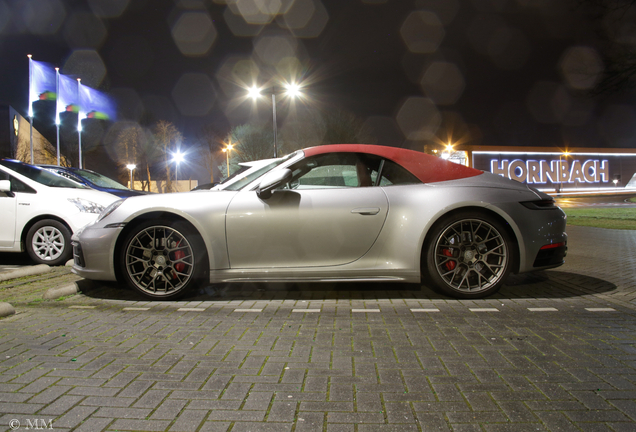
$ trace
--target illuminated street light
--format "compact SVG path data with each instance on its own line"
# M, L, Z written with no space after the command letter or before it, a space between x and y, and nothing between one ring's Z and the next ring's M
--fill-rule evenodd
M134 164L128 164L127 163L126 168L130 170L130 189L133 189L134 191L133 178L133 171L136 167L136 165Z
M226 157L227 173L228 179L230 175L229 162L229 155L230 151L235 147L230 143L228 144L227 144L226 148L223 148L222 151L226 153Z
M285 90L280 94L292 98L297 98L303 96L301 84L291 82L283 84ZM276 108L276 95L275 86L272 86L272 94L271 92L272 99L273 121L274 143L274 157L277 158L277 131ZM248 89L248 97L252 98L255 101L262 96L263 88L253 86Z
M175 174L175 178L177 193L178 191L178 169L179 165L184 159L184 154L179 151L181 150L177 150L177 152L173 154L173 161L175 162L176 166Z

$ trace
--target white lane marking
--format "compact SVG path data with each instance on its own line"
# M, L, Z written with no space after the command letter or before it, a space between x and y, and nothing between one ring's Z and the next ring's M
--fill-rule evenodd
M617 311L613 308L585 308L585 310L592 312L612 312Z
M472 312L499 312L499 310L495 308L470 308L468 309Z
M378 309L352 309L351 312L355 313L360 312L364 313L369 312L373 313L374 312L380 312L380 310Z
M234 309L233 312L262 312L262 309Z
M551 312L558 311L558 309L551 307L538 307L534 308L526 308L530 311L533 312Z
M433 312L440 312L440 310L439 309L425 308L413 308L415 309L410 309L412 313L413 312L424 312L428 313Z
M78 309L93 309L97 307L95 306L89 306L73 305L74 306L69 306L69 308Z
M191 308L184 307L176 309L179 311L189 312L187 311L194 312L202 312L206 310L207 309L201 308Z
M150 309L151 308L145 307L126 307L122 309L125 311L146 311Z
M321 309L293 309L292 312L303 313L317 313L321 312Z

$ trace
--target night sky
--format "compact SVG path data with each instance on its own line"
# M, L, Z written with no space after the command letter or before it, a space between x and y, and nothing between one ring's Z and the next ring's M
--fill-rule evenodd
M75 0L0 0L0 100L27 114L28 68L27 54L61 68L60 72L81 77L83 83L105 91L118 98L122 118L142 122L144 110L155 120L172 120L192 145L201 126L210 122L221 130L250 121L271 119L271 103L266 98L256 105L244 99L245 91L240 85L274 83L279 79L302 79L307 98L295 105L295 109L343 109L357 114L374 132L378 143L420 149L423 145L450 141L478 145L574 147L631 147L636 137L636 118L631 91L591 98L586 94L603 71L602 50L594 22L570 0ZM282 102L279 108L279 129L296 111Z

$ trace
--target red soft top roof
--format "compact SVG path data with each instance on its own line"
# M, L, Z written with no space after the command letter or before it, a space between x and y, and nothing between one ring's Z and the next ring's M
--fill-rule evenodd
M345 153L362 153L376 155L390 160L405 168L420 180L425 183L429 183L460 179L475 176L483 173L483 171L468 167L445 160L438 157L407 149L377 145L353 144L329 144L308 148L303 150L306 157L328 153L344 152Z

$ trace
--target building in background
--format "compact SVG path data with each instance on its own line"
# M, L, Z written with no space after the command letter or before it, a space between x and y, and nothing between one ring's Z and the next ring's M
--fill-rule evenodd
M30 122L9 105L0 105L0 158L10 158L20 160L24 162L30 163L31 159L30 152ZM33 133L34 162L37 164L57 164L56 148L38 131L34 127Z

